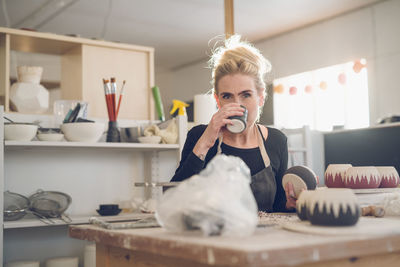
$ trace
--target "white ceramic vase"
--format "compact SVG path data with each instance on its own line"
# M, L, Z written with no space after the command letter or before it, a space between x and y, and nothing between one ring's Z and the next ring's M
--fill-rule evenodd
M10 90L10 100L11 108L15 111L25 113L43 113L47 111L49 107L49 93L46 88L40 85L40 81L43 70L43 68L38 66L20 66L17 68L18 76L18 82L13 84Z

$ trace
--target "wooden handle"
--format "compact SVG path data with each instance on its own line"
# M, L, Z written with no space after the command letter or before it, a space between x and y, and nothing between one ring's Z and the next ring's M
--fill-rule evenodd
M362 210L362 216L368 216L383 217L385 214L385 209L381 206L369 206L367 207L363 207Z

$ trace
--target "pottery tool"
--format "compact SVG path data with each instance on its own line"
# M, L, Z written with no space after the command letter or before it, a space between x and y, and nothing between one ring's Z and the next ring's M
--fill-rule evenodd
M123 84L120 91L118 105L117 104L116 116L116 120L118 116L121 103L122 97L124 93L124 89L126 81L124 79Z
M78 115L81 108L81 107L80 103L77 103L77 104L71 113L70 117L69 117L67 122L70 123L75 122L75 119L76 121Z
M155 103L158 116L159 120L163 121L165 120L165 116L162 102L161 97L160 91L158 87L156 86L155 85L152 89L152 91Z
M362 216L368 216L383 217L385 215L385 211L384 207L380 206L376 206L370 205L372 206L362 207Z

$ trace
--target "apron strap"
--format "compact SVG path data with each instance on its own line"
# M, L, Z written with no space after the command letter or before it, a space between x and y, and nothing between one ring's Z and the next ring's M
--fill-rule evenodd
M260 129L259 125L256 125L258 129L258 143L261 154L262 157L266 168L269 166L270 166L270 160L266 151L264 143L264 139L261 133L261 129Z
M256 125L257 129L258 129L257 132L258 145L261 153L262 159L263 157L264 164L266 168L269 166L270 166L270 160L267 153L265 148L264 141L263 137L261 133L261 128L260 130L259 125ZM222 133L219 137L219 142L217 150L217 155L221 154L222 152L221 146L223 139Z

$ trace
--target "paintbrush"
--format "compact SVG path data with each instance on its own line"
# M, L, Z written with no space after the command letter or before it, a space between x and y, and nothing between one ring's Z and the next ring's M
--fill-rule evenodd
M111 77L111 101L112 121L116 121L116 98L115 96L117 91L116 80L114 77Z
M103 80L104 91L106 103L107 107L107 109L109 120L113 119L112 118L111 115L112 117L110 106L110 90L109 81L104 79Z
M117 104L116 119L118 116L120 107L123 94L124 94L124 89L126 81L124 79L123 84L121 88L121 92L120 90L118 105Z

